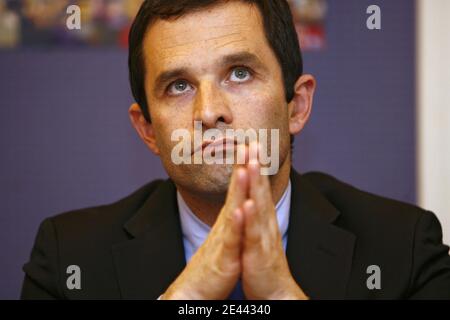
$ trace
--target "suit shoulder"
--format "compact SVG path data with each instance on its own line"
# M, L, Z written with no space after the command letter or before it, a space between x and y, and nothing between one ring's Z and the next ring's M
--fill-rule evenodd
M310 172L302 175L307 180L325 196L328 201L340 211L342 220L355 223L371 224L374 226L379 226L385 229L390 227L402 229L407 228L412 231L420 218L426 211L414 205L385 197L361 190L330 175L319 172Z
M96 231L103 226L111 230L114 230L116 226L122 228L123 224L138 210L163 180L159 179L150 182L136 190L129 195L113 203L68 211L56 215L49 218L54 223L56 228L59 229L79 231L81 228L84 232L94 228Z

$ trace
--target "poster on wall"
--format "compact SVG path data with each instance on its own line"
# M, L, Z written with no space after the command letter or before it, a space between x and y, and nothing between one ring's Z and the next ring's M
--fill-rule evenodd
M127 39L130 26L143 0L0 0L0 49L23 47L54 47L77 46L90 46L94 47L103 46L127 47ZM303 51L318 50L325 48L325 20L327 9L326 0L289 0L301 45ZM70 5L76 5L80 8L82 29L78 30L69 30L66 25L67 17L66 9Z
M302 51L311 51L324 49L326 45L326 33L325 24L328 6L326 0L289 0L295 24L299 38Z
M126 47L129 28L143 0L23 0L19 1L13 0L0 0L0 48L32 47L37 46L47 47L80 46L113 46ZM66 11L70 5L77 5L80 9L81 30L69 30L66 24L68 15Z

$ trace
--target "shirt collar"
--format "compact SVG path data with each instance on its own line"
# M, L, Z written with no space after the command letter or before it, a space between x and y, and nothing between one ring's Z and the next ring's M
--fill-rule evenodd
M200 220L191 210L188 206L179 192L177 190L177 201L180 217L182 231L185 250L186 260L189 261L191 257L195 252L203 243L206 239L211 229L212 228ZM289 179L288 185L282 196L276 205L275 210L276 208L277 219L281 235L282 235L283 243L284 247L286 247L286 239L289 220L291 196L291 183Z

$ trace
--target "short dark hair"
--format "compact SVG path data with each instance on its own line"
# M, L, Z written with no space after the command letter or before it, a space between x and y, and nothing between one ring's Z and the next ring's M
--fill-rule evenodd
M146 120L151 121L145 90L145 68L143 54L143 41L147 30L151 23L158 19L166 20L180 17L196 10L233 0L146 0L142 5L131 27L129 35L129 55L128 60L131 89L135 100L139 105ZM260 12L264 22L265 35L281 66L284 82L286 101L290 102L294 96L294 85L303 72L303 63L298 38L289 5L286 0L234 0L256 5Z

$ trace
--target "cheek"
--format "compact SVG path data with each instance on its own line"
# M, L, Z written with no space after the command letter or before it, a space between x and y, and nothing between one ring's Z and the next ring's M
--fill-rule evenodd
M285 102L279 95L274 92L270 92L261 90L262 91L245 96L242 96L237 99L233 99L232 103L233 109L234 120L236 124L244 126L245 122L248 126L256 129L261 128L281 128L287 124L287 107Z
M180 128L175 119L170 120L168 117L153 117L153 125L155 132L156 142L160 151L162 155L166 154L168 150L170 150L172 146L171 136L173 131Z
M178 129L189 128L186 126L188 113L186 112L180 112L177 108L173 106L169 106L162 104L158 104L156 108L150 111L151 116L153 125L155 129L155 134L157 138L159 144L170 144L172 132Z

